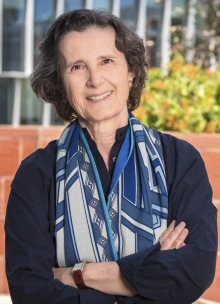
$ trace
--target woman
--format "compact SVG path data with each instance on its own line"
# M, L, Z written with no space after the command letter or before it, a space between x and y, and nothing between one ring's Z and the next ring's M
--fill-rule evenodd
M52 25L40 47L41 52L38 65L31 79L32 88L39 97L53 104L60 117L65 121L73 121L64 131L59 140L49 143L45 149L38 150L22 162L13 182L6 215L6 265L8 282L13 303L186 303L191 303L198 298L211 283L214 276L217 247L216 209L212 204L212 192L201 156L192 146L185 142L143 126L130 112L137 108L146 76L144 46L139 37L127 28L121 20L105 11L76 10L60 16Z

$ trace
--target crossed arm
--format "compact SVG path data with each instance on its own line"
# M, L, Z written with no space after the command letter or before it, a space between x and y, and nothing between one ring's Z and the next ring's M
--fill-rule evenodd
M173 167L173 163L166 161L167 171L173 173L168 176L167 181L169 192L169 215L168 224L172 219L176 219L177 223L185 222L189 231L185 245L185 236L188 232L184 227L178 226L174 229L174 221L160 238L160 249L159 244L141 252L120 259L116 262L87 264L83 275L86 285L93 288L80 290L70 287L74 284L70 274L71 268L51 270L55 264L54 229L54 196L55 192L52 171L48 169L49 160L43 165L37 166L33 156L25 161L17 173L13 184L7 209L6 224L6 268L11 296L14 304L39 304L57 303L74 304L93 304L100 303L111 304L117 301L125 303L123 299L114 295L125 295L126 303L170 303L187 304L196 300L212 282L214 275L217 246L216 210L211 201L212 195L204 165L201 159L190 146L181 144L178 149L181 153L177 168ZM169 149L169 159L175 159ZM41 150L36 156L40 158ZM138 295L133 298L134 293ZM166 149L164 154L166 159Z
M115 262L102 262L100 263L88 263L85 268L83 272L83 277L85 284L89 287L100 291L107 294L115 295L119 295L128 297L132 297L137 295L137 291L125 280L120 271L119 265ZM166 230L160 237L160 250L178 249L186 245L184 242L188 234L188 229L184 227L187 225L183 222L175 227L175 221L172 221L170 225ZM68 285L77 288L73 280L72 275L72 266L67 268L53 268L54 278L59 280L66 285Z

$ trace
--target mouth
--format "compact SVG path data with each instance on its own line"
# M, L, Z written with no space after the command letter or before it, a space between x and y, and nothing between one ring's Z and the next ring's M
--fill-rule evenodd
M99 101L104 100L104 99L112 94L112 91L111 91L98 95L92 96L88 96L87 99L93 101Z

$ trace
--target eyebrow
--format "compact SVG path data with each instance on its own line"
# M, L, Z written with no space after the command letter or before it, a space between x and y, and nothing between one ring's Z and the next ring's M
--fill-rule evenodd
M85 63L85 61L81 59L76 60L78 61L70 62L65 64L65 69L67 69L73 66L78 64ZM96 59L100 60L101 58L101 60L108 59L114 59L118 57L111 55L102 55L104 56L100 56Z
M67 69L73 66L74 65L82 63L84 63L84 61L82 60L78 60L74 62L70 62L67 64L65 64L65 68Z

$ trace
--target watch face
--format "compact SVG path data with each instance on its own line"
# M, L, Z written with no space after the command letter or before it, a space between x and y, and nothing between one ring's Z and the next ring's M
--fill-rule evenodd
M78 263L74 265L73 271L80 270L82 269L83 263Z

